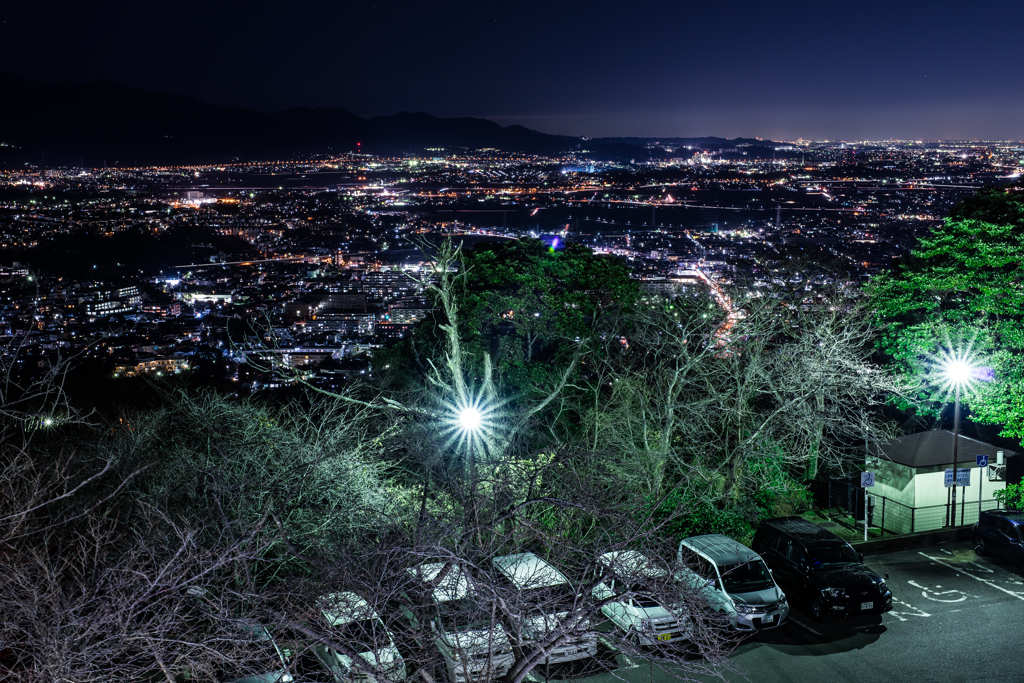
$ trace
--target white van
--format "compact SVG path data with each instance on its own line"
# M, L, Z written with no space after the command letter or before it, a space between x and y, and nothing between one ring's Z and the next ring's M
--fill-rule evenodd
M556 629L570 614L572 610L580 608L576 603L580 598L567 578L560 572L535 554L529 552L493 558L492 563L502 578L517 591L524 607L532 613L514 625L526 642L524 646L541 641L545 635ZM544 662L549 664L572 661L595 656L597 652L597 641L594 633L572 636L568 641L554 648ZM584 620L571 630L589 630L589 622Z
M692 633L691 620L684 604L663 605L668 591L668 572L660 567L639 551L627 550L610 552L599 557L599 572L608 577L593 589L594 598L599 601L612 599L601 606L602 613L629 638L639 645L653 645L690 638ZM662 587L656 587L662 583L667 584Z
M332 640L348 645L369 665L376 668L391 681L403 681L406 676L405 664L394 642L393 636L387 629L377 613L362 597L350 592L341 592L322 597L318 602L318 609L322 616L324 624L331 629ZM340 683L360 682L376 683L376 679L363 667L353 662L352 658L325 645L319 644L312 648L320 664Z
M681 565L693 568L701 581L705 581L718 596L711 607L729 613L735 630L748 631L779 627L788 617L790 610L786 597L762 559L755 551L724 535L712 534L683 539L679 545L678 560Z
M426 606L431 629L436 634L435 645L443 656L448 680L452 683L464 683L499 679L507 673L514 660L509 639L501 623L490 619L488 609L482 608L477 599L479 595L463 567L457 564L437 562L423 564L407 570L420 584L418 592L431 604Z

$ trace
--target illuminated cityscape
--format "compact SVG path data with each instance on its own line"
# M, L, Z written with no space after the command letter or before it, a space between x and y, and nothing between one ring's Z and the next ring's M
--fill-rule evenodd
M0 681L31 683L857 683L1018 683L1024 634L1024 126L1023 2L895 2L522 2L70 3L5 6L0 32Z
M222 357L226 376L249 391L274 386L267 373L245 372L246 351L227 338L227 319L266 316L285 360L314 372L325 364L319 380L336 385L340 377L369 370L373 349L404 335L429 307L418 275L441 236L457 236L467 247L478 241L531 237L581 243L597 253L624 259L646 291L667 295L698 283L743 280L764 287L781 277L806 279L808 291L819 285L856 286L906 252L918 235L942 221L951 206L982 188L1014 181L1024 167L1022 143L951 141L798 142L701 149L650 141L645 161L604 162L575 157L535 157L484 150L435 150L427 156L381 158L363 155L217 166L122 169L29 168L1 175L0 230L6 273L22 276L9 281L2 316L3 334L44 333L34 351L39 363L52 362L58 353L84 351L114 374L179 372L196 353Z

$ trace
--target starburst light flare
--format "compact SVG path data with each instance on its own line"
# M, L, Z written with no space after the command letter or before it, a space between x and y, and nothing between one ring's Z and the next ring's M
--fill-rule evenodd
M507 429L504 407L504 403L484 390L468 390L465 396L440 401L437 424L438 430L443 440L443 449L459 452L480 462L488 461L502 451Z
M958 358L954 356L947 360L944 365L942 370L944 377L947 381L955 386L963 386L970 382L973 378L973 367L969 361L965 358Z
M976 383L980 381L991 381L994 377L993 369L979 364L972 339L966 346L957 350L949 339L944 347L932 360L934 371L934 381L942 394L940 401L947 402L959 393L971 394Z
M459 418L461 426L464 431L472 432L477 430L480 426L481 422L481 414L475 407L465 407L460 413Z

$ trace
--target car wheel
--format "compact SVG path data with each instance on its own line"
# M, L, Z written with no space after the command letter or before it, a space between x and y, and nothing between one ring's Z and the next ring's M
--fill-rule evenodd
M821 621L824 617L825 609L824 611L824 606L820 598L815 598L811 604L811 616L816 621Z
M985 539L979 535L980 536L975 536L973 543L976 554L980 556L984 556L986 554Z

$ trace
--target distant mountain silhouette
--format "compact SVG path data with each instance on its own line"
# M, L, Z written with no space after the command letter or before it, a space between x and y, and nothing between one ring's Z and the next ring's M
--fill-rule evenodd
M502 151L549 155L586 150L591 158L608 159L653 158L643 145L655 141L681 146L685 144L707 148L733 145L754 140L713 138L609 138L586 140L576 137L546 134L517 125L504 127L489 120L474 118L440 118L424 113L401 112L392 116L364 118L340 108L326 109L296 108L269 114L245 108L211 105L186 96L125 87L109 81L44 83L0 71L0 92L4 92L4 105L0 110L0 165L28 162L46 165L125 166L159 164L195 164L284 159L300 154L360 151L381 156L422 151L427 148L464 149L496 148Z
M644 146L650 144L658 144L679 147L690 147L696 149L713 149L735 147L739 145L766 146L776 144L769 140L760 140L756 138L740 138L730 139L712 136L687 138L671 137L613 137L595 138L597 142L608 144L620 144L632 146Z
M490 147L510 152L557 154L582 148L595 149L595 145L578 138L545 134L516 125L504 127L490 121L476 118L439 118L423 113L403 113L366 119L339 108L325 109L296 108L270 114L242 108L211 105L189 97L126 87L107 81L88 83L43 83L0 72L0 87L6 103L0 109L0 140L9 146L0 148L0 159L62 164L111 165L211 163L239 160L281 159L301 153L357 151L385 155L433 147L478 149ZM628 145L599 145L602 156L628 156L636 151Z

